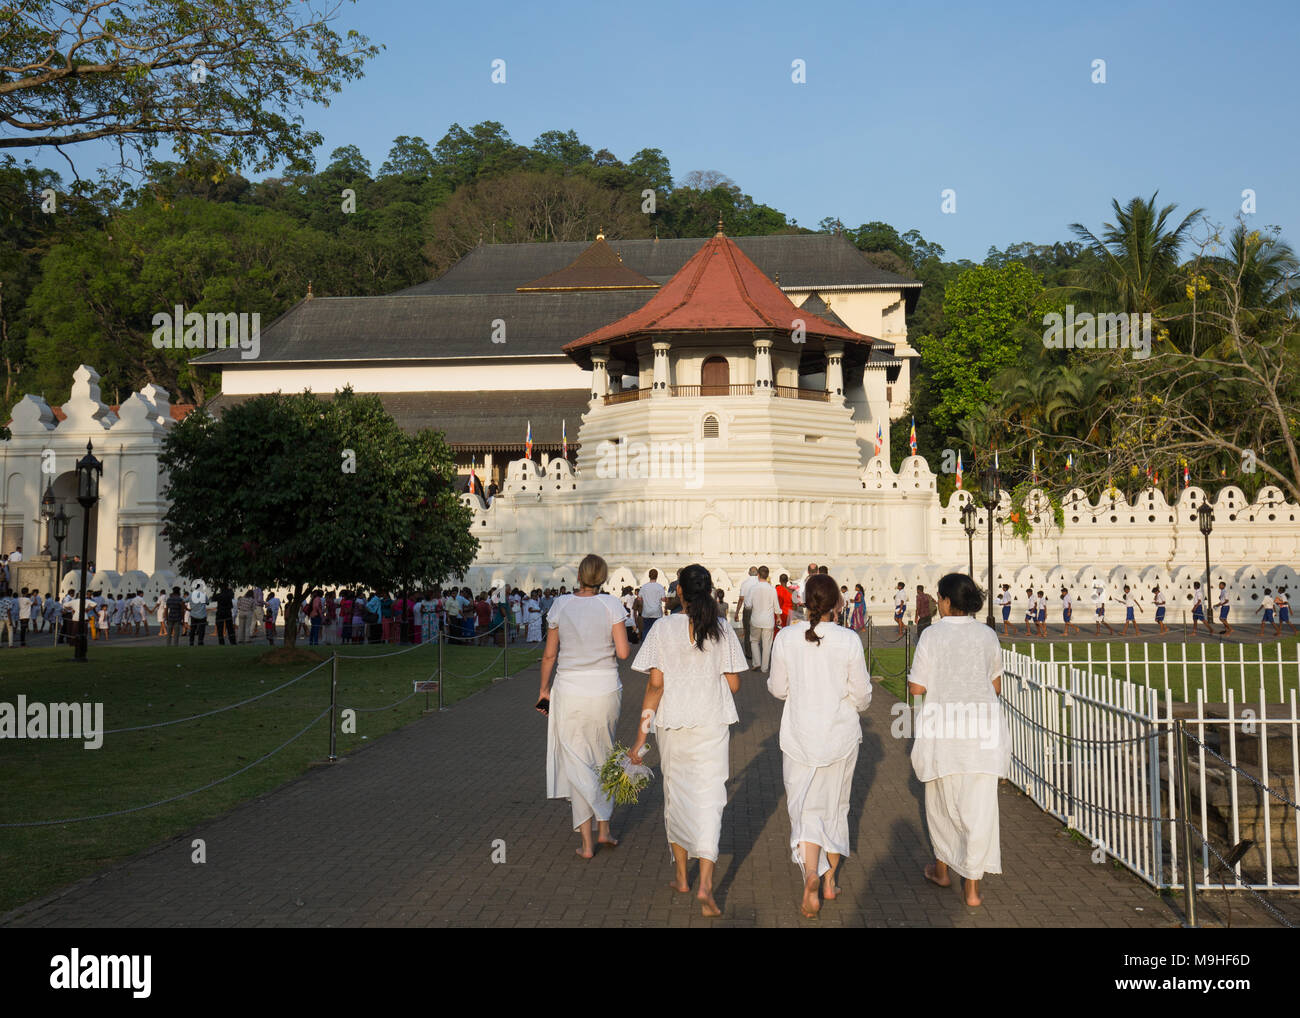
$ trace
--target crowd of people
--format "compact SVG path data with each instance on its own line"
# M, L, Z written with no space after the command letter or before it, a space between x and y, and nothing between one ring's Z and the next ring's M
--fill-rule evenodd
M858 715L871 704L871 682L846 589L815 564L794 590L784 575L774 587L767 566L755 566L739 595L734 614L747 630L748 660L722 595L704 565L686 565L666 587L653 569L639 591L624 587L620 597L601 591L609 573L602 557L589 554L579 566L577 591L554 600L549 613L536 710L547 718L546 789L548 798L568 798L583 860L619 843L612 830L614 803L599 775L612 753L623 696L618 662L631 656L635 636L641 643L630 668L648 675L636 739L626 755L630 764L641 764L651 734L655 735L661 764L665 828L674 872L670 888L689 894L688 862L699 860L697 897L703 916L720 916L713 883L729 776L729 730L739 719L735 698L747 671L765 671L767 693L784 702L780 733L792 860L804 877L798 908L809 919L838 897L837 869L850 850L848 819L851 786L862 735ZM926 788L926 809L936 857L922 875L937 886L950 886L953 872L963 879L966 904L981 905L979 882L987 872L1001 872L996 780L1009 772L1011 741L997 704L1002 660L997 635L973 620L984 599L972 577L950 573L940 580L932 612L941 618L919 638L909 682L911 691L943 706L972 707L995 714L992 732L982 729L973 739L937 726L916 732L912 765Z

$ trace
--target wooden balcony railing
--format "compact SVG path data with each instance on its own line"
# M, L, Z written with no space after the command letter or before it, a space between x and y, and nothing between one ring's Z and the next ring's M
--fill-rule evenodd
M678 397L752 396L756 387L752 384L736 384L734 385L675 385L670 387L671 396ZM778 397L825 402L829 400L829 393L823 390L805 389L792 386L773 386L772 392ZM648 398L652 391L649 387L608 394L604 398L604 405L616 405Z

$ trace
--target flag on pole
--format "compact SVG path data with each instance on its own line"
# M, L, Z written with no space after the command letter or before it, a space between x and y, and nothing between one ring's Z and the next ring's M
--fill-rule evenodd
M468 489L471 494L477 494L476 477L474 470L474 457L471 456L469 483Z
M961 490L963 485L963 464L961 451L959 450L957 459L956 472L956 489Z
M527 425L526 438L526 458L531 459L532 457L532 448L533 446L531 432L531 421L529 420Z
M883 434L881 425L878 422L877 433L875 439L875 455L878 456L881 454L883 447Z
M1038 484L1038 477L1036 463L1036 449L1031 449L1031 467L1033 483Z
M562 457L567 460L567 420L562 420Z
M1067 458L1065 466L1066 471L1068 475L1072 469L1073 463L1072 453L1067 454Z
M1190 477L1188 464L1184 462L1183 478L1184 484L1184 488L1188 488L1190 481Z
M909 443L912 456L916 456L917 450L917 440L914 416L911 419L911 427Z
M1000 470L999 465L998 452L995 446L994 459L994 471L996 472Z

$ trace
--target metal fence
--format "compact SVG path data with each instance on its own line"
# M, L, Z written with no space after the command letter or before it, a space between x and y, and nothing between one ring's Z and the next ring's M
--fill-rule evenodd
M1232 689L1241 702L1257 694L1262 701L1266 695L1271 703L1285 704L1300 683L1300 643L1284 648L1280 641L1273 644L1124 643L1120 649L1108 643L1059 644L1045 643L1046 661L1093 674L1099 669L1171 695L1177 703L1196 702L1195 690L1199 687L1208 701L1226 702ZM1009 646L1014 653L1019 645L1014 640Z
M1177 702L1170 687L1153 688L1081 667L1077 661L1042 660L1004 648L1003 701L1012 738L1012 781L1041 807L1089 839L1094 850L1104 852L1157 888L1185 887L1188 850L1177 834L1196 831L1193 885L1199 889L1300 890L1296 790L1300 785L1300 719L1295 688L1288 689L1281 709L1266 697L1266 676L1261 668L1250 703L1237 699L1237 684L1224 685L1224 703L1207 702L1203 689L1197 689L1194 703ZM1179 794L1180 763L1185 760L1186 790Z

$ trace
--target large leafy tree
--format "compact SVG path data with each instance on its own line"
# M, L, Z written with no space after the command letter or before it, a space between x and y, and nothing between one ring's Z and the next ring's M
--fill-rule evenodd
M379 50L354 30L341 37L333 28L339 5L323 11L295 0L154 0L146 4L117 4L101 0L25 0L0 7L0 120L8 129L0 138L0 148L53 147L60 151L87 141L110 139L118 144L121 166L143 168L160 139L169 138L183 161L214 158L226 166L266 170L284 159L302 170L308 167L320 134L303 130L300 109L311 103L324 103L348 81L360 78L363 64Z
M165 533L181 574L214 582L290 589L287 617L293 619L304 596L316 586L353 584L383 591L460 576L471 564L478 545L470 532L471 513L454 492L454 459L440 434L426 430L408 437L384 411L378 397L343 391L326 401L310 393L265 395L228 409L219 419L199 410L172 428L159 459L167 473ZM295 627L285 627L286 643L293 644Z

